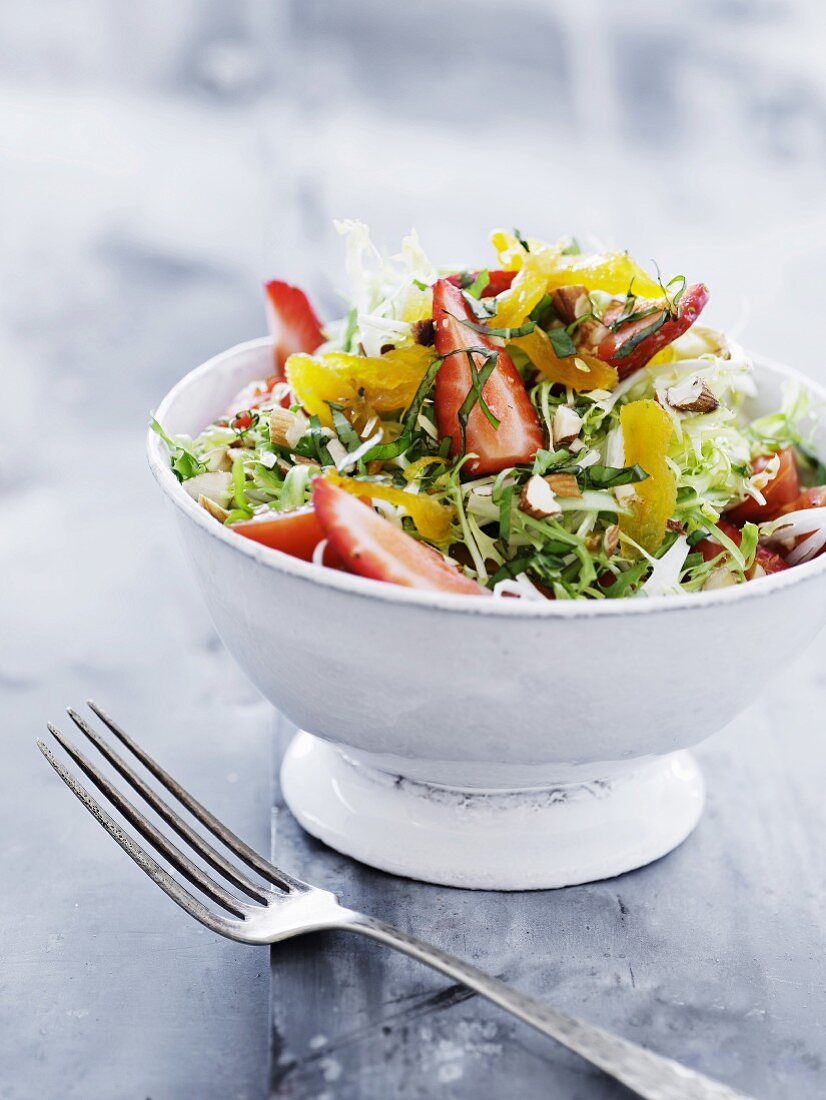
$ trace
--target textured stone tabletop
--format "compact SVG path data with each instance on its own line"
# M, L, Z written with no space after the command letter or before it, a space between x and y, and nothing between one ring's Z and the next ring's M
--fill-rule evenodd
M813 1100L826 1094L826 753L824 749L826 635L726 731L698 749L710 797L698 831L668 859L610 882L534 894L464 893L386 877L350 862L305 837L280 804L272 766L275 719L218 643L142 455L147 413L179 375L218 350L264 331L258 285L276 273L308 285L330 313L342 255L330 218L360 215L391 248L414 222L439 262L474 253L492 223L546 235L588 231L710 283L712 323L738 328L748 344L826 379L819 330L826 245L823 24L817 4L713 1L688 9L630 0L619 9L590 0L552 6L521 0L511 20L494 1L408 4L194 0L129 9L83 0L71 8L7 5L0 54L0 379L0 710L4 726L0 783L0 1097L6 1100L257 1100L269 1096L317 1100L601 1098L621 1093L543 1038L410 961L345 935L318 936L268 952L222 941L187 919L150 885L61 786L33 745L64 707L92 695L253 846L272 849L285 867L564 1008L717 1075L766 1100ZM741 672L762 681L775 655L765 653L765 666ZM494 96L479 72L502 78ZM276 759L289 733L275 729Z

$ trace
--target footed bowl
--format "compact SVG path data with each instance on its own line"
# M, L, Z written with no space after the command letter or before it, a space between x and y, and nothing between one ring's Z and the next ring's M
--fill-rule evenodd
M661 857L685 839L700 818L704 799L703 779L688 749L726 725L809 643L826 619L826 556L746 585L689 595L596 602L524 602L415 591L315 566L232 534L197 505L174 478L162 442L150 431L147 445L151 469L174 510L186 550L219 636L254 684L299 730L282 763L282 785L288 806L305 829L339 851L385 871L451 886L508 890L559 887L616 875ZM196 435L247 381L270 374L273 352L268 338L233 347L189 373L163 398L156 415L169 432ZM826 391L792 369L757 360L755 414L778 407L783 381L793 378L826 403Z

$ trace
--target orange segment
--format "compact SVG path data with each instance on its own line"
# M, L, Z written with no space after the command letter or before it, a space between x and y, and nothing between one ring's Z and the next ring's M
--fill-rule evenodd
M311 414L316 414L325 426L333 426L328 401L349 408L365 405L380 413L405 408L413 398L425 373L435 357L434 349L416 345L406 348L394 349L376 358L333 352L317 356L299 354L290 356L286 365L287 379L301 404Z
M667 449L674 429L670 416L653 400L647 399L626 404L620 411L620 422L623 435L626 465L638 464L647 472L647 479L634 485L635 497L631 505L632 513L619 516L620 530L651 554L659 548L665 536L668 520L673 515L677 498L676 479L666 460Z
M588 290L598 290L625 297L633 280L633 292L640 297L661 299L663 289L625 252L608 252L574 255L564 255L559 247L529 238L527 252L513 233L497 229L490 235L502 269L519 272L510 289L499 297L495 327L515 327L524 321L546 292L563 285L583 285Z
M500 263L505 270L516 270L517 274L510 287L497 298L497 312L491 327L515 327L522 323L546 293L549 280L556 267L559 257L559 250L537 241L529 241L530 251L526 252L514 235L498 230L493 233L491 239L498 253Z
M566 285L583 285L589 290L598 290L623 297L628 291L633 279L633 293L639 297L661 299L663 294L662 289L626 252L606 252L560 257L548 283L548 289Z
M596 389L612 390L617 384L618 376L617 369L590 355L582 354L562 358L557 355L546 332L537 327L533 332L523 337L516 338L511 342L526 353L534 366L549 380L563 384L579 391L590 391ZM576 364L578 362L588 370L583 370Z

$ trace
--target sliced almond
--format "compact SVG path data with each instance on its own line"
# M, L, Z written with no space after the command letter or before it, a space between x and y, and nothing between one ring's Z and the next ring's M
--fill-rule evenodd
M522 488L519 501L519 507L521 511L535 519L541 519L560 514L561 510L554 491L546 479L538 475L532 475Z
M555 411L553 421L553 442L555 446L566 446L573 442L578 436L582 427L582 418L569 405L559 405Z
M298 414L282 408L275 408L270 414L270 438L272 443L278 446L287 447L294 445L296 441L291 431L301 426L301 418Z
M202 460L209 472L224 471L231 469L232 459L229 454L227 446L221 446L211 450L204 455Z
M327 450L335 465L338 469L348 459L348 451L338 439L328 439L326 443Z
M614 494L618 502L622 506L629 506L635 501L640 499L633 484L617 486L614 490Z
M619 543L620 530L618 525L614 524L606 529L603 535L602 543L603 549L607 557L611 557L615 552Z
M573 474L554 474L548 475L544 478L558 497L569 498L581 497L582 494L576 478Z
M233 494L231 473L221 472L204 472L184 481L181 486L196 502L202 494L220 505L228 504Z
M665 392L665 400L675 411L684 412L709 413L719 408L719 402L714 394L705 382L698 375L684 380L674 386L668 388Z
M217 520L223 524L229 514L229 512L214 501L202 494L198 498L198 504Z

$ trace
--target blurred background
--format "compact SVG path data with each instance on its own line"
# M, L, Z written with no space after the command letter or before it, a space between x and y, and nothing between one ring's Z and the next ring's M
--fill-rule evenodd
M161 943L192 933L144 887L62 791L32 747L32 736L67 703L94 692L127 719L164 712L165 760L173 772L193 747L216 788L201 785L204 800L262 849L268 841L267 709L216 644L145 463L142 442L149 412L177 378L211 354L265 331L260 283L276 275L309 287L327 315L338 313L343 252L332 218L362 218L391 252L412 225L436 262L484 263L490 227L515 225L531 236L594 238L711 286L710 323L736 330L749 347L826 378L818 327L826 256L826 13L820 0L624 0L415 0L247 0L39 1L35 6L3 0L0 50L0 355L4 392L0 446L0 577L0 704L11 725L10 756L0 774L4 870L30 884L32 900L48 881L56 917L28 915L22 931L20 897L0 896L0 918L28 948L11 952L17 980L43 1001L59 998L52 1018L19 1024L19 1005L0 1007L0 1049L28 1054L30 1088L2 1095L76 1095L49 1085L40 1040L67 1040L83 1065L82 1014L106 1015L101 983L84 985L83 960L100 955L80 943L104 894L83 884L103 883L148 906ZM156 1062L143 1060L133 1032L107 1038L116 1064L142 1068L146 1094L173 1071L157 1051L205 1041L203 1018L173 1011L190 979L142 951L132 961L117 955L124 982L153 972L144 1025ZM248 956L236 963L239 1005L266 1006L266 977ZM267 1043L236 1005L233 1026L215 1025L215 1044ZM86 1077L77 1095L115 1095ZM59 1001L73 980L78 1005Z
M34 6L4 2L0 59L0 352L6 395L0 450L0 488L19 522L4 525L0 547L8 578L24 555L31 568L8 595L19 621L4 666L12 677L42 666L41 642L51 615L72 614L76 647L95 660L158 662L143 644L146 629L161 621L176 631L175 613L136 596L112 548L143 544L158 579L170 532L145 467L142 438L149 412L176 378L216 351L265 331L260 282L278 276L307 286L328 316L340 314L344 251L331 219L361 217L391 252L412 225L436 262L486 262L490 227L515 225L533 236L594 238L711 286L710 322L737 332L749 347L826 378L817 325L826 257L826 14L818 0L696 0L692 4L597 0L420 0L405 5L376 0L146 0L138 5L99 0L41 0ZM120 649L111 649L107 621L88 616L107 582L111 615L119 615ZM32 420L49 410L33 447Z

